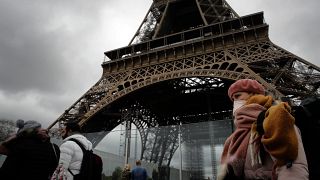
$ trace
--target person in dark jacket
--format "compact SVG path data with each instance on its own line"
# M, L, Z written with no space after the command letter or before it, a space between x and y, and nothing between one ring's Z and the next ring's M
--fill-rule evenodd
M145 168L141 167L141 162L142 161L138 160L136 162L136 167L132 170L131 175L131 179L134 180L147 180L147 170L146 172Z
M295 122L300 129L306 154L308 164L309 174L309 180L320 180L320 153L319 155L320 150L320 146L315 146L315 142L317 142L320 138L320 113L319 109L320 105L320 96L311 96L302 100L299 106L294 107Z
M0 144L0 153L8 156L0 169L0 174L1 180L19 180L23 179L42 180L50 179L50 177L54 171L57 166L59 158L60 151L58 146L50 142L50 138L48 134L48 130L41 128L41 124L35 121L28 121L18 120L17 123L18 130L16 134L9 138L4 142Z

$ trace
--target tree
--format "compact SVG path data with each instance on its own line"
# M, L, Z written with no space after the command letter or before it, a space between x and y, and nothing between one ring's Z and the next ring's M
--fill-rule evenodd
M102 180L112 180L112 176L106 176L103 172L102 174Z
M1 142L8 138L10 134L14 133L15 131L15 123L13 121L4 119L0 119L0 142Z
M113 173L112 174L112 180L120 180L121 179L121 175L122 171L121 167L116 167Z

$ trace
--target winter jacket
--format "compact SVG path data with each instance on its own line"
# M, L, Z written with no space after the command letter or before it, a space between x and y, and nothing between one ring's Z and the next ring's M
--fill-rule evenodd
M296 159L293 163L291 167L289 168L285 165L276 168L275 173L276 178L277 176L277 180L308 180L308 166L305 153L302 142L299 129L295 126L295 132L297 133L298 141L298 155ZM272 174L274 163L274 157L270 156L270 154L266 152L266 150L264 147L262 158L262 164L258 165L252 166L251 161L251 157L249 154L249 149L247 152L246 160L244 169L245 179L247 180L260 179L271 180L272 178Z
M6 144L6 147L9 151L8 155L5 161L0 169L0 180L19 180L24 179L31 180L47 180L53 173L58 163L59 157L59 147L56 145L49 142L51 141L44 141L40 139L37 135L31 135L26 137L24 136L18 137Z
M67 173L67 179L69 180L73 180L73 175L69 172L68 168L74 175L79 174L80 169L83 155L83 153L80 147L75 143L75 142L68 140L72 138L76 139L82 143L85 148L85 149L90 150L92 149L92 144L87 138L80 134L73 134L63 140L63 144L61 144L60 149L60 154L59 165L63 164L62 165L63 167Z
M131 176L132 180L147 180L147 173L146 169L140 166L135 167L133 170L132 169Z
M299 130L295 125L295 129L298 139L298 155L295 161L293 161L293 163L291 167L289 168L285 165L277 168L276 172L278 179L279 180L308 180L309 178L309 174L307 161L306 156L303 145L301 135Z

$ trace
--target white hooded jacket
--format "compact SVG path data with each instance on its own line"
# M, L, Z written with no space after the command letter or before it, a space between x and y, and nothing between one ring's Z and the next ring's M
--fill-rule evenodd
M85 148L85 149L90 150L92 149L92 144L87 138L80 134L73 134L63 140L63 144L61 144L60 149L60 155L59 164L62 164L63 167L67 173L67 179L69 180L73 180L73 175L69 172L69 168L74 175L75 175L79 173L81 165L83 154L82 149L73 141L68 140L72 138L76 139L82 143Z

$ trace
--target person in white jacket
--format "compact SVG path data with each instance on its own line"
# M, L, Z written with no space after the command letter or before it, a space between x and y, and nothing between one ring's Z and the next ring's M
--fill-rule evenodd
M62 166L66 174L67 180L72 180L75 178L72 176L79 174L82 161L83 153L81 149L77 143L76 145L76 142L69 140L72 138L78 140L87 150L91 150L92 148L92 144L86 137L81 134L80 127L77 122L70 122L66 123L64 128L62 132L63 143L60 146L60 156L58 168ZM72 174L70 172L71 170Z

